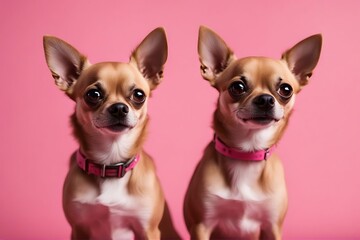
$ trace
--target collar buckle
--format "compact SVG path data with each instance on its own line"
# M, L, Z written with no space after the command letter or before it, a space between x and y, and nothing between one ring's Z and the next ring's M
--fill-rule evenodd
M101 165L101 170L100 175L103 179L104 178L108 175L106 173L108 169L112 169L116 170L116 177L121 178L125 175L126 171L125 172L126 168L125 165L128 165L120 161L120 163L119 163L112 165L104 165L106 164Z
M111 165L105 165L105 164L101 166L101 176L102 178L107 177L107 170L115 170L116 172L116 176L115 174L113 175L119 178L123 178L126 173L127 168L131 165L131 164L137 157L137 156L133 158L126 162L121 162Z
M270 155L270 151L268 147L266 150L265 148L264 156L264 160L267 160Z
M126 173L126 170L131 163L137 158L135 157L126 162L120 162L109 166L103 165L106 168L111 169L115 169L116 171L116 175L118 178L122 178ZM103 175L103 171L102 170L102 175ZM101 176L104 177L106 177L105 176Z

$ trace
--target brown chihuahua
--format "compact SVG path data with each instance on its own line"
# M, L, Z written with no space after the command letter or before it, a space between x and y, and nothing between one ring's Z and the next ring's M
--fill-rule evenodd
M91 64L86 57L69 44L55 37L49 36L44 36L44 46L47 64L55 80L57 86L76 102L75 112L72 116L72 123L74 134L80 145L79 149L72 155L70 168L65 181L63 191L63 206L66 217L72 228L72 239L132 239L135 235L136 239L160 239L159 224L163 215L165 202L163 192L156 174L153 160L143 149L143 143L145 138L148 120L147 111L147 99L163 78L163 67L167 59L167 42L165 32L162 28L157 28L150 33L138 46L132 53L128 63L112 62L106 62Z
M279 158L273 152L274 147L280 139L289 120L295 101L295 95L307 84L318 61L320 54L322 42L322 35L314 35L300 42L283 54L281 59L277 60L263 57L249 57L238 59L224 41L213 31L205 27L200 27L198 45L198 51L200 58L202 77L220 92L213 120L213 128L215 132L214 140L208 145L193 175L186 194L184 206L184 213L186 224L192 239L281 239L281 230L287 209L287 194L283 168Z

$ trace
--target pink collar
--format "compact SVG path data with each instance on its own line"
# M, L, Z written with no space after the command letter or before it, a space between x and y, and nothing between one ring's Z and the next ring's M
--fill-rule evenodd
M96 163L88 159L81 153L79 149L76 153L76 161L79 167L83 170L88 174L92 174L103 178L108 177L113 177L122 178L126 173L134 168L138 162L140 158L140 156L138 153L137 155L126 162L121 162L111 165L104 165Z
M275 148L275 146L273 146L267 149L251 152L247 152L234 148L233 148L226 146L215 134L214 138L214 142L216 151L225 156L231 158L239 160L254 161L256 161L267 160L270 155L271 155Z

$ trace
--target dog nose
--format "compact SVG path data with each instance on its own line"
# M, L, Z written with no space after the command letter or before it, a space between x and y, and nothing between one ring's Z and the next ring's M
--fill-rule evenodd
M275 100L274 97L268 94L264 94L257 96L253 101L253 103L260 109L265 110L269 110L273 108L275 104Z
M108 112L113 116L118 118L120 117L124 117L128 114L129 110L128 106L122 103L117 103L112 105L108 108Z

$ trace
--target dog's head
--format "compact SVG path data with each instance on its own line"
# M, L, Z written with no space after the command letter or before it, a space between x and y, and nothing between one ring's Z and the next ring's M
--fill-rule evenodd
M208 80L219 92L218 110L220 111L223 117L223 121L234 128L240 126L247 129L263 129L273 126L285 126L289 115L293 107L295 100L295 96L308 82L313 70L317 64L320 54L322 41L321 35L315 35L307 38L298 43L283 54L281 59L277 60L263 57L249 57L237 59L233 52L221 38L213 31L205 27L200 27L198 45L198 52L200 57L201 67L201 73L204 79Z
M78 122L87 132L92 133L99 132L105 134L113 134L117 135L131 129L145 121L147 113L147 100L151 93L161 81L163 77L163 67L167 58L167 43L165 33L162 28L157 28L150 33L138 46L132 53L128 63L112 62L104 62L95 64L91 64L85 56L69 44L62 40L55 37L49 36L44 36L44 47L47 63L57 86L76 102L76 117Z

